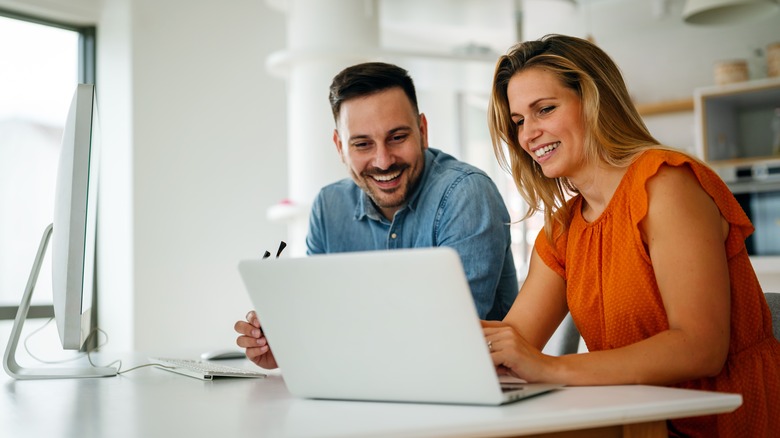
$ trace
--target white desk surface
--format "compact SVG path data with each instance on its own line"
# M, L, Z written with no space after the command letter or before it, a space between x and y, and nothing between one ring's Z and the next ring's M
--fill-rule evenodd
M289 394L279 373L275 372L265 379L233 379L202 381L155 368L142 368L119 376L106 378L17 381L0 372L0 436L20 438L29 437L218 437L474 437L514 436L627 424L734 411L742 403L741 395L714 393L645 386L569 387L500 407L309 400L295 398ZM247 359L222 362L231 365L254 367ZM125 362L123 369L146 361L142 358Z

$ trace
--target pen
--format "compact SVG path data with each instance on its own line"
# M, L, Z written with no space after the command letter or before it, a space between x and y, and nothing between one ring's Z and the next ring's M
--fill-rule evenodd
M276 254L276 258L278 258L287 245L285 241L281 241L280 244L280 245Z

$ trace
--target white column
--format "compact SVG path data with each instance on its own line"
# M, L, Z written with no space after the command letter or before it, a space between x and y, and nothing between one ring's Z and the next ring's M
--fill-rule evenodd
M271 72L285 77L287 82L287 111L289 204L280 204L269 209L269 217L288 221L290 255L305 254L305 239L311 202L322 186L348 176L332 142L334 123L328 100L328 92L333 76L347 66L372 59L377 53L379 41L379 21L376 0L288 0L270 2L286 12L287 18L287 49L270 55L266 64Z

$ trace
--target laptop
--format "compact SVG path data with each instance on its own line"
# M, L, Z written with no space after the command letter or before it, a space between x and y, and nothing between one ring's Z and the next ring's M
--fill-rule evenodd
M303 398L376 401L498 405L546 392L564 385L515 382L503 389L492 363L466 277L458 253L450 247L343 253L296 258L243 260L239 264L239 270L288 389L293 395Z

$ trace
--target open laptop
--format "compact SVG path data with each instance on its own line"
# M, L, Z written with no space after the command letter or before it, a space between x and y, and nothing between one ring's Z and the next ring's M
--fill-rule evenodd
M515 383L503 391L492 363L466 277L458 255L452 248L434 248L345 253L286 259L244 260L239 263L239 270L288 388L293 395L304 398L497 405L548 391L563 385Z

